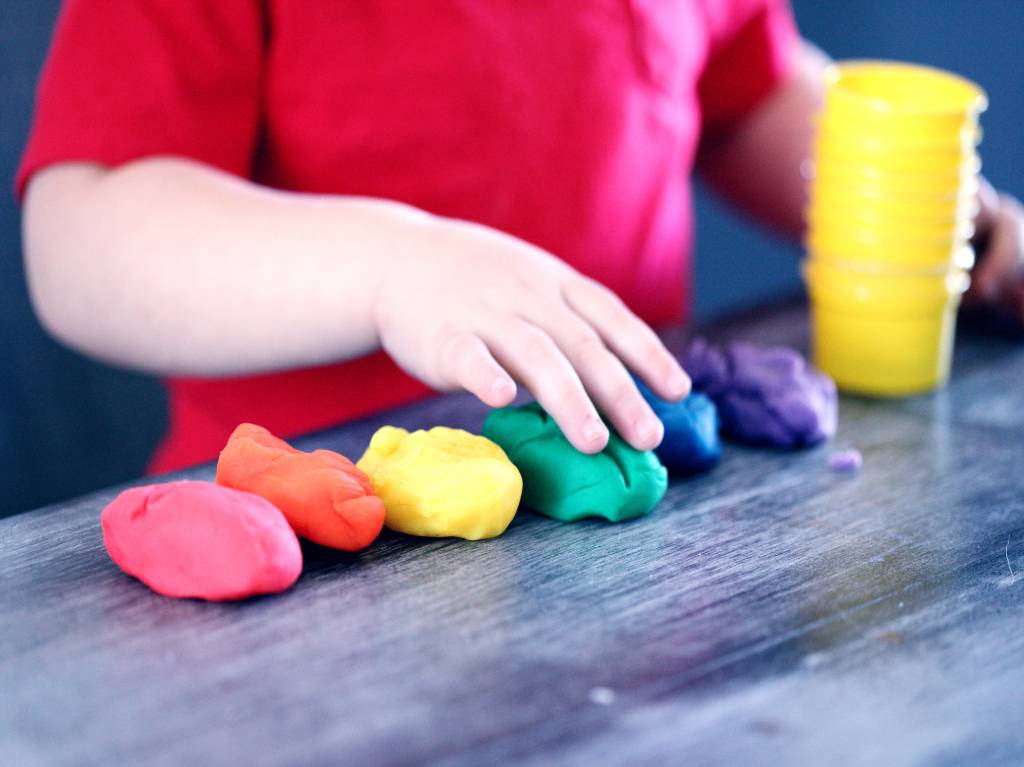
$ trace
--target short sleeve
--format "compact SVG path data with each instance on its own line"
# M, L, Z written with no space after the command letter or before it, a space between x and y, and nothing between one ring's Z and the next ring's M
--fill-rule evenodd
M708 4L713 35L708 60L698 85L698 92L705 124L711 127L726 125L745 115L787 78L792 70L800 45L800 37L788 3L784 0L710 0Z
M16 190L20 198L33 172L61 161L91 161L110 166L153 155L178 155L204 162L238 175L249 175L259 130L265 28L260 0L65 0L39 83L32 131L16 177Z

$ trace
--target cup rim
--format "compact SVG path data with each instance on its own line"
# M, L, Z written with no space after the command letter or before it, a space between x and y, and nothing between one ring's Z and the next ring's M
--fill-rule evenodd
M983 140L985 130L978 124L944 131L911 130L895 131L879 126L877 122L866 127L862 124L851 130L849 121L837 122L840 118L825 105L824 110L810 119L820 140L847 145L868 146L870 151L883 152L890 151L940 154L968 153L976 150Z
M901 198L917 201L950 202L957 201L976 196L980 190L980 183L976 177L967 180L955 185L945 185L937 192L935 184L923 184L905 180L897 181L866 178L859 179L819 173L816 168L811 185L827 184L834 185L867 196L884 200L895 195Z
M894 199L889 195L876 194L873 190L867 192L863 186L854 187L832 180L816 180L810 185L808 198L812 203L820 198L833 199L838 198L846 204L868 207L883 206L887 208L935 208L952 211L956 213L962 209L972 216L976 214L980 204L977 193L935 196L903 194Z
M824 207L812 201L803 211L805 221L813 223L814 227L834 231L848 231L897 232L896 236L902 239L921 239L933 237L943 239L948 236L970 238L975 234L975 218L964 215L931 218L907 216L888 211L878 214L865 215L864 210L855 205L843 205L834 204Z
M911 277L937 277L960 271L969 273L975 264L975 252L968 244L954 252L951 257L933 264L919 264L876 259L846 258L807 247L804 261L819 263L838 270L879 277L890 276L896 278Z
M824 76L827 90L849 100L873 114L896 116L909 116L948 117L962 115L977 115L986 110L989 102L987 92L976 83L960 75L933 66L885 59L851 59L833 63L827 67ZM924 108L919 105L901 105L876 95L871 95L851 86L851 79L874 72L896 77L919 77L923 85L927 82L941 83L959 91L964 102L961 106L940 108Z
M866 163L831 161L820 162L816 155L812 161L813 178L823 177L850 181L856 183L865 182L884 185L911 187L923 186L929 188L940 186L945 189L969 191L976 185L981 165L969 172L955 172L941 173L922 171L913 172L889 170L876 170Z
M892 252L894 248L903 253L910 253L917 257L907 260L939 260L953 257L953 254L961 248L970 245L969 240L941 240L930 243L897 242L893 244L891 240L886 242L838 237L821 239L816 228L810 227L802 243L809 250L838 253L842 252L848 255L872 254Z
M832 167L847 166L858 169L857 173L861 173L861 169L869 169L862 175L877 176L918 176L939 177L945 179L968 179L980 173L982 166L980 155L975 151L958 162L944 163L935 163L907 160L905 154L892 152L888 159L879 153L837 150L816 144L813 153L815 167Z
M826 223L816 221L809 227L809 236L816 239L819 244L842 242L850 242L868 248L894 248L915 250L948 248L950 253L974 236L974 227L964 227L958 231L954 231L949 234L931 233L927 235L887 231L867 226L859 229L854 227L844 228L836 226L834 222Z
M905 284L915 281L935 285L944 284L948 287L951 282L955 281L955 287L961 286L964 282L964 278L969 276L969 271L955 265L951 265L941 270L934 272L914 272L892 273L884 271L868 271L862 268L855 268L840 265L816 258L811 255L801 260L801 272L805 273L809 270L820 270L842 275L848 274L860 279L877 281L881 284L894 287L901 283Z
M869 274L836 268L820 261L806 259L801 262L800 271L812 305L842 307L849 311L875 315L893 312L900 315L912 316L929 308L948 307L957 303L970 286L970 276L965 270L951 270L947 273L921 275Z
M947 209L939 211L915 210L913 206L902 207L879 198L865 198L861 195L851 199L854 195L842 196L830 192L823 194L811 194L804 212L806 217L810 219L811 214L830 216L835 214L823 212L837 210L866 222L881 220L905 222L909 226L953 226L964 221L974 221L980 209L980 203L975 201L950 205L935 204Z

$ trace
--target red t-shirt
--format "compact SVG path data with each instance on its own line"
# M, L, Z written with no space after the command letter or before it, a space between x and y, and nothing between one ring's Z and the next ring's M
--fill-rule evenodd
M535 3L489 0L67 0L39 86L36 120L17 180L19 194L34 171L58 161L89 160L112 166L148 155L177 155L193 158L265 185L294 191L391 198L443 215L481 222L541 246L608 286L652 325L679 323L686 315L691 224L689 176L702 127L726 126L751 109L787 72L798 38L785 0L609 0ZM166 471L215 457L238 422L251 420L287 437L407 402L429 392L380 353L349 362L294 372L221 380L169 379L170 429L151 466Z

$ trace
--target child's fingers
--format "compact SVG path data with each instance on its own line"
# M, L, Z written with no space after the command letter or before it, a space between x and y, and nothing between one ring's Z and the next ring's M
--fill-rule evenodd
M616 295L597 283L589 280L570 280L563 289L563 298L573 310L594 327L611 350L646 381L658 395L668 400L677 400L687 396L691 387L691 381L677 361L648 326L631 312Z
M987 246L974 273L975 292L989 302L995 302L1005 294L1009 295L1021 280L1024 263L1024 209L1014 198L1002 197L999 206L992 215Z
M552 337L575 368L588 392L602 413L609 418L620 436L638 450L651 450L659 444L663 435L663 426L642 396L621 361L607 348L597 332L570 310L562 309L552 313L545 324Z
M503 407L512 402L516 395L516 386L514 380L496 361L482 339L469 331L454 331L442 335L439 344L442 360L448 371L448 377L491 407Z
M575 370L549 335L538 327L524 320L515 319L484 336L489 347L494 350L503 365L525 384L541 405L555 420L568 440L579 450L586 453L595 453L604 449L610 435L587 394Z

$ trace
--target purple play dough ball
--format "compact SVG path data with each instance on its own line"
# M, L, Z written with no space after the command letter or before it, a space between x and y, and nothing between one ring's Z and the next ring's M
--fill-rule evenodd
M836 434L837 398L835 382L806 363L799 353L786 347L765 347L743 342L733 342L723 350L698 337L690 345L683 358L683 364L693 381L694 390L705 392L717 405L724 433L738 441L753 444L767 444L783 448L796 448L816 444Z

